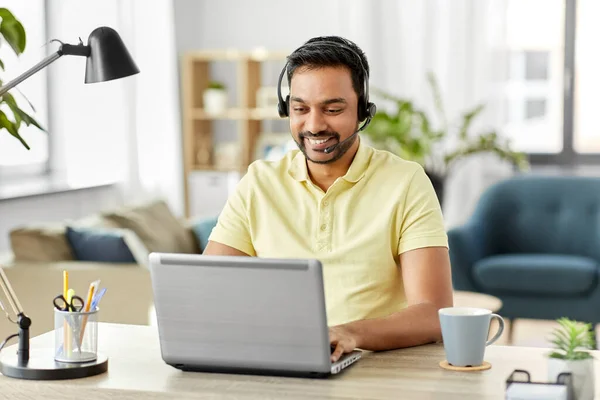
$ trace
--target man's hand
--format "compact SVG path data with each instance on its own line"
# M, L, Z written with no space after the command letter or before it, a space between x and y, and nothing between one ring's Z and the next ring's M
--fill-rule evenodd
M350 329L341 325L337 325L339 326L330 327L329 330L330 343L332 348L335 348L331 355L331 361L334 362L338 360L344 353L349 353L356 349L357 345L357 341L355 336Z

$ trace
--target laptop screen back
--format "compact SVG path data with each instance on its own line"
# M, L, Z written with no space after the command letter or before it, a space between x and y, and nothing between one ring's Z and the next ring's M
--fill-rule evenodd
M330 369L329 346L321 265L318 260L264 259L252 257L220 257L193 255L152 253L150 257L151 276L163 359L171 365L180 364L192 367L207 368L213 367L326 372Z

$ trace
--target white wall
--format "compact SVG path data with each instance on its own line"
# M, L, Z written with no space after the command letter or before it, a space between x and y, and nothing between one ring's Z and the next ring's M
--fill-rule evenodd
M205 0L175 0L175 9L177 48L179 52L192 49L220 49L224 48L251 49L262 45L269 49L294 49L311 37L321 35L339 34L339 24L338 17L339 1L306 0L300 3L277 0L261 0L245 1L223 0L219 1Z

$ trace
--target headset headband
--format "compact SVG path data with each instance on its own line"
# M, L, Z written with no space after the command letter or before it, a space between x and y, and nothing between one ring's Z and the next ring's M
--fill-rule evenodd
M359 96L358 115L360 121L367 119L366 123L361 130L365 128L375 114L376 110L375 104L369 102L369 74L364 65L361 57L356 51L346 44L333 41L318 41L306 43L294 51L292 54L296 53L298 50L310 47L326 46L345 49L354 55L358 60L363 72L363 91L362 96ZM289 55L287 60L279 76L277 88L278 102L278 108L279 114L282 118L289 116L289 94L284 101L281 92L281 86L284 74L286 73L289 63Z

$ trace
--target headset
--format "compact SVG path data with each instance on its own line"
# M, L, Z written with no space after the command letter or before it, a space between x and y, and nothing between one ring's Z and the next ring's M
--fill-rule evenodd
M349 46L345 44L333 41L318 41L306 43L291 54L305 48L310 47L328 46L338 48L343 48L356 56L363 71L364 91L358 100L358 119L365 122L353 136L367 127L376 113L376 105L369 101L369 75L365 67L359 54ZM278 110L280 118L289 117L289 94L284 101L281 92L281 84L288 67L289 61L287 61L280 74L277 87L278 103ZM331 151L325 151L328 153Z

